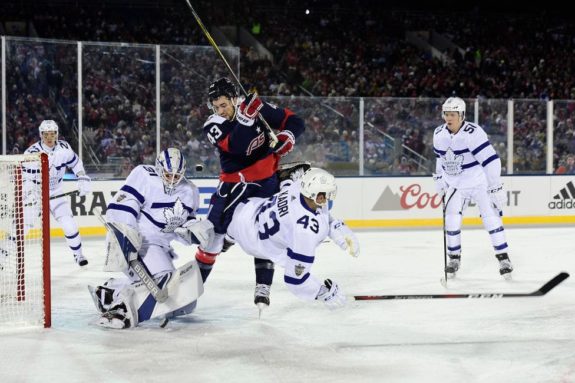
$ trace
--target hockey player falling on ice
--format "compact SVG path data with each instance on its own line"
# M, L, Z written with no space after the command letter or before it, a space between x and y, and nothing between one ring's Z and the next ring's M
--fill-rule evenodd
M219 253L226 250L233 242L229 241L224 242L224 236L236 206L243 199L250 197L271 197L278 189L278 181L275 175L280 157L287 155L292 150L296 138L303 133L305 128L303 120L287 108L280 108L260 100L257 94L251 93L242 102L239 98L237 88L228 78L221 78L210 85L208 92L208 105L214 112L204 124L204 131L208 139L218 150L221 165L220 182L216 191L211 198L208 219L215 225L215 240L209 247L201 246L197 249L196 258L201 270L203 280L206 280ZM273 280L274 264L267 259L256 257L254 261L255 265L256 281L254 303L269 305L270 286ZM274 148L270 148L270 138L262 121L260 115L269 123L271 127L280 131L277 135L279 141Z
M63 194L63 179L67 169L71 169L77 178L79 195L83 196L91 192L91 178L86 174L82 161L66 141L58 140L58 124L52 120L43 120L39 127L41 140L32 145L26 150L24 154L47 152L49 160L49 193L50 197ZM61 226L68 245L72 251L76 262L80 266L87 266L88 260L83 256L81 238L77 224L74 220L69 201L67 197L64 196L50 200L50 212ZM26 205L34 204L35 196L26 196L25 201ZM24 168L24 174L28 171ZM33 168L28 170L34 172Z
M477 202L484 227L488 232L498 261L500 274L509 279L513 270L508 254L508 247L501 217L504 205L507 200L500 177L501 169L501 161L489 141L486 132L478 125L465 121L466 104L460 97L450 97L442 106L442 117L446 123L434 129L433 146L437 158L436 172L433 176L438 194L443 195L446 206L445 215L445 226L447 241L447 254L449 261L445 270L449 278L453 278L460 267L461 257L461 229L463 212L471 200Z
M270 260L284 269L284 281L290 291L300 299L308 301L318 300L323 302L331 309L345 304L345 297L337 284L328 279L323 283L310 273L315 259L315 250L328 236L343 249L348 251L352 256L357 257L360 251L358 240L351 230L341 221L331 217L328 207L328 201L334 200L337 189L334 176L320 168L311 168L302 175L301 169L294 172L289 179L282 181L280 191L270 198L251 198L237 207L227 233L239 244L244 251L252 256Z
M173 261L177 256L169 244L173 239L186 244L199 243L205 246L213 239L213 226L208 220L196 220L195 215L199 205L199 189L190 181L185 178L186 163L179 149L169 148L158 154L155 166L140 165L133 169L126 181L107 208L106 225L108 229L106 271L122 271L128 276L118 279L112 278L102 285L89 289L101 315L98 325L111 328L129 328L149 319L162 316L167 318L191 313L195 307L197 299L203 291L202 280L196 263L192 261L176 270ZM168 294L167 300L158 303L142 279L136 267L143 267L145 276L153 279L157 287Z

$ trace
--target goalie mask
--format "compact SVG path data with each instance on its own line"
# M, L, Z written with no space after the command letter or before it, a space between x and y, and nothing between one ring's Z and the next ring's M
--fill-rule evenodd
M186 162L180 150L173 148L169 148L162 151L158 156L156 160L156 170L162 180L164 185L164 189L167 194L171 195L178 184L185 176L186 166Z
M43 120L39 127L39 131L42 142L49 147L53 147L58 139L58 133L59 129L57 123L53 120ZM52 132L54 134L48 134Z
M335 182L335 178L333 175L322 169L312 167L304 173L301 179L301 194L306 197L313 200L318 206L325 206L329 200L334 200L337 192L337 187ZM325 199L323 202L319 203L316 198L323 193Z
M465 120L466 104L461 98L457 97L451 97L446 100L442 106L442 117L445 118L445 112L455 112L459 113L460 121Z

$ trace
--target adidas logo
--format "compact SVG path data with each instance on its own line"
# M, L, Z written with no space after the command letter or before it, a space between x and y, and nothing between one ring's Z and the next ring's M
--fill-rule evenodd
M561 189L558 194L553 197L553 201L549 202L548 207L551 209L570 209L575 208L575 186L571 180L566 185L566 186Z

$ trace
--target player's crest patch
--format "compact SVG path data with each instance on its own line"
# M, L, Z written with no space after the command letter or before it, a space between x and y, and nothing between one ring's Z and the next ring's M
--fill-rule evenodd
M443 166L445 173L451 176L455 176L461 174L463 170L462 166L464 158L463 155L456 155L451 148L448 148L444 157L443 162Z
M166 222L165 226L161 231L165 233L169 233L174 232L175 229L185 223L187 218L188 214L183 205L179 197L178 197L175 202L173 207L164 209L164 215Z
M295 275L299 277L300 276L301 276L305 269L305 266L299 264L294 267Z

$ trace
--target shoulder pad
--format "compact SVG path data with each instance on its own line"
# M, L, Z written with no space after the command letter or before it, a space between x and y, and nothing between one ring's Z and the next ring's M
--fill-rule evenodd
M225 118L215 114L212 114L204 124L204 128L209 125L215 124L217 125L221 125L228 120Z

